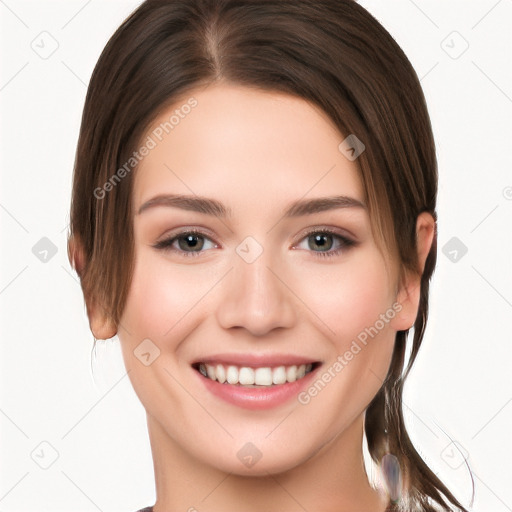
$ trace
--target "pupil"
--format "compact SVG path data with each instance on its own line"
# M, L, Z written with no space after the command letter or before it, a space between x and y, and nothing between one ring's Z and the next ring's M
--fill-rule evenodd
M325 242L325 238L331 236L326 234L321 234L319 235L314 235L315 244L324 250L328 250L330 249L332 244L329 244Z
M180 241L180 248L184 250L194 248L201 248L202 244L197 240L200 238L198 235L188 235L186 236L181 238ZM185 240L184 244L181 244L181 240Z

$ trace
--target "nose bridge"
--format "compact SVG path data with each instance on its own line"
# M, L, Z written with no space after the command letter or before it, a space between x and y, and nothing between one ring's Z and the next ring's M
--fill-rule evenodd
M277 327L290 327L295 319L295 312L293 300L293 295L283 283L281 279L286 282L286 277L279 278L279 269L283 267L277 262L275 254L270 250L266 250L263 245L252 237L248 237L237 246L233 255L233 269L225 280L221 303L217 311L219 321L224 328L235 327L243 327L257 335L262 335Z

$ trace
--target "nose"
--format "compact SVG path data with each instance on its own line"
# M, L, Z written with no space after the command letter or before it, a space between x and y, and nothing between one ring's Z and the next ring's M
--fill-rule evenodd
M225 329L236 327L243 328L255 336L262 336L279 327L290 328L296 320L297 312L294 295L280 266L273 263L267 250L263 252L256 260L249 263L234 253L233 262L234 268L230 271L223 281L219 307L216 308L217 319L220 325Z

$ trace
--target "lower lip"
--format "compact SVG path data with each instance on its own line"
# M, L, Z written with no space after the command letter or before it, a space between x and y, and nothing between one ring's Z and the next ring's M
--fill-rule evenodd
M237 385L223 384L203 376L199 371L194 370L209 391L214 395L236 406L252 410L260 410L273 408L283 404L295 397L306 387L310 384L319 367L319 366L298 380L279 385L265 386L258 388L253 388Z

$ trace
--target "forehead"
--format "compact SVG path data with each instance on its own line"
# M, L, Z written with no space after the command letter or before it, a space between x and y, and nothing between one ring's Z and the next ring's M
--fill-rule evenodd
M355 162L347 159L338 147L345 137L322 110L301 98L277 92L264 91L230 84L215 84L192 92L159 113L142 140L151 142L152 149L141 159L136 171L133 198L135 209L155 195L166 193L197 194L217 198L234 210L252 208L255 214L261 214L262 208L290 202L308 196L344 195L363 201L363 191Z

